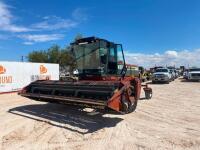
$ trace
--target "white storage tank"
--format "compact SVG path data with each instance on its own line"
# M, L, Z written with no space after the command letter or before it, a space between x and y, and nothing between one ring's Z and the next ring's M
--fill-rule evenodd
M59 80L59 65L57 64L37 63L17 62L10 62L0 61L0 94L3 93L18 91L20 90L27 85L34 81L39 80Z

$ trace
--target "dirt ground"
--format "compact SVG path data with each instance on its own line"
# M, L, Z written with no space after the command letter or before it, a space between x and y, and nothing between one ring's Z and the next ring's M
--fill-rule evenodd
M84 111L77 107L71 107L63 105L43 103L34 101L21 97L16 94L12 94L0 95L0 150L9 149L68 149L81 150L85 149L106 150L119 150L125 149L129 150L136 149L191 149L200 150L200 82L184 82L180 79L177 80L169 84L156 84L150 85L153 89L154 94L152 100L140 100L136 112L127 115L111 114L94 114Z

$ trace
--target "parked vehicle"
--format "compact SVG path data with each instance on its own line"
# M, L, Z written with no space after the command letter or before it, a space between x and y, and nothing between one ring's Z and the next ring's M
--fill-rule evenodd
M181 70L180 69L176 69L177 75L179 78L181 75Z
M178 78L179 76L179 70L175 69L175 77Z
M169 69L172 75L173 79L174 80L179 77L179 70L174 66L168 66L167 68Z
M152 79L152 83L161 82L169 83L169 82L173 80L173 76L169 69L165 68L159 68L161 69L156 69L155 73L153 75Z
M188 70L185 70L183 73L183 78L187 80L188 78Z
M176 78L176 75L173 69L168 70L170 71L172 78L173 82Z
M191 81L200 81L200 68L191 68L193 69L189 69L188 74L188 78L187 79Z
M150 71L146 71L144 74L145 77L147 81L151 80L152 79L152 75Z

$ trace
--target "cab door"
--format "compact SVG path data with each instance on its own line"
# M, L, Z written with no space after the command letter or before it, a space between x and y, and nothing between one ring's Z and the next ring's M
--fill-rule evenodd
M117 57L117 52L116 45L114 44L110 44L108 51L108 55L109 53L108 58L108 74L112 74L117 75L118 68Z

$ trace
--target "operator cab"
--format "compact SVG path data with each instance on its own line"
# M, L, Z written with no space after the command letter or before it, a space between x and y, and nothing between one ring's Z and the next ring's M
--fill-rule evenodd
M79 73L79 77L90 77L92 76L97 77L101 77L111 75L120 75L122 69L118 68L118 62L122 62L123 66L125 66L125 62L123 52L122 45L120 44L116 44L112 42L107 41L107 40L94 37L87 37L89 38L84 38L77 40L73 43L71 43L71 49L73 53L76 60L77 68Z

